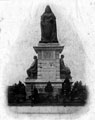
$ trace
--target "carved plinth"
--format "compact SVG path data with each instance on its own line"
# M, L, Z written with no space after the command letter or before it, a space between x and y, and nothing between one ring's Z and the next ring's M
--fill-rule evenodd
M37 47L36 45L34 48L36 52L38 55L38 74L37 79L38 77L37 81L46 82L50 81L51 82L56 82L61 81L60 78L60 66L59 55L62 51L64 47L65 46L61 46L57 43L46 43L48 44L43 43L39 43Z
M38 55L38 60L37 79L26 79L25 84L26 82L26 90L27 96L30 96L31 94L31 87L33 84L36 88L37 86L37 88L39 92L44 92L44 89L47 84L48 81L49 83L49 80L52 84L54 89L55 89L55 93L54 94L56 93L56 89L57 91L59 87L59 90L62 86L62 85L63 80L61 79L60 78L60 64L59 55L62 51L64 47L65 46L61 46L57 43L39 43L38 46L34 46L34 49Z

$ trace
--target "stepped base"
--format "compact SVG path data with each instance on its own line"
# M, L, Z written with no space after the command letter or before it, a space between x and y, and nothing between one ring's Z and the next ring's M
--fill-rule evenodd
M37 79L26 79L25 83L26 85L26 91L27 97L28 99L30 95L31 96L33 88L36 87L38 91L38 93L45 93L45 88L47 84L48 83L43 81L45 80ZM61 79L63 80L60 79L57 79L56 82L52 81L50 81L52 86L53 86L53 94L54 96L59 93L62 87L62 82L65 80ZM49 82L49 81L48 80L48 82Z

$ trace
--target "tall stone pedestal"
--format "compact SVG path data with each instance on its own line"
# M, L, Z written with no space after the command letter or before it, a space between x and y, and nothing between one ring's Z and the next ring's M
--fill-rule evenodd
M60 80L60 66L59 59L59 55L62 51L63 50L63 46L59 46L59 44L51 43L46 44L44 43L40 43L37 47L35 46L34 48L36 52L38 55L38 74L37 78L38 77L37 81L46 82L50 81L51 82L59 82Z
M62 51L64 47L65 46L61 46L57 43L39 43L38 46L34 46L34 49L38 55L38 66L37 75L37 79L26 79L26 88L28 95L31 94L31 86L34 85L38 88L39 92L42 91L40 92L44 92L44 89L47 83L48 82L50 81L51 82L53 87L56 88L61 87L62 79L60 79L60 63L59 56Z

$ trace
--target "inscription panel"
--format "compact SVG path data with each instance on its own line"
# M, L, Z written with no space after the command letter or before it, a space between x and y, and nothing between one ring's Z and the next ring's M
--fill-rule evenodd
M55 52L53 51L44 51L43 54L43 59L54 59L55 57Z
M56 78L56 66L55 61L45 61L45 62L42 66L42 79L45 79L47 81L54 81Z

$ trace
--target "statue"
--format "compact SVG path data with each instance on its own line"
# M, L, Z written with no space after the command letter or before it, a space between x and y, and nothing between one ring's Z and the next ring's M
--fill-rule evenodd
M36 79L37 77L37 56L34 56L34 61L31 66L27 71L28 78Z
M56 21L56 19L52 11L51 10L50 6L47 5L46 9L45 10L45 11L41 17L41 39L40 43L58 43L57 36Z
M60 62L60 78L62 79L67 78L71 79L71 74L70 76L71 72L70 69L66 66L65 65L63 60L64 56L65 55L61 55Z

